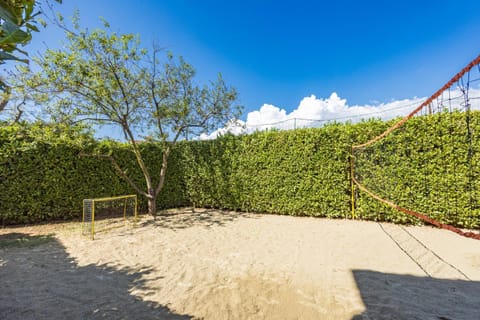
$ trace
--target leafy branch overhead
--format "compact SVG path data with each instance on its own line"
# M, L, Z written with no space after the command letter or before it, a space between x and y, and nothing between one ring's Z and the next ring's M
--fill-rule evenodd
M39 16L41 12L39 1L33 0L0 0L0 64L4 64L7 60L19 61L23 63L28 63L28 53L18 47L28 44L32 38L32 32L40 32L36 25L37 23L46 24ZM5 81L3 77L0 77L0 112L4 111L11 100L16 98L11 96L12 91L9 85ZM14 107L15 111L14 122L19 120L23 112L20 107L24 102L25 98L19 98L21 102ZM51 4L48 0L44 0L45 4L52 8ZM62 0L55 0L57 2L61 4Z
M0 64L4 64L6 60L15 60L23 62L28 62L28 59L24 56L28 56L28 53L18 48L18 45L24 45L30 42L32 36L32 32L40 32L36 25L39 21L37 18L41 11L36 11L36 8L38 1L32 0L1 0L0 5ZM17 50L23 57L19 57L13 54ZM61 3L61 0L56 0L56 2Z
M22 74L17 75L35 95L37 102L49 106L55 121L72 123L86 121L97 124L112 124L119 127L136 158L137 163L144 176L145 188L133 183L131 179L124 177L137 192L144 195L149 200L149 212L155 214L155 198L163 188L169 155L176 142L180 139L210 131L237 117L240 112L240 107L236 105L237 93L234 88L227 86L220 74L214 82L201 86L195 82L195 69L181 57L176 58L170 53L165 53L154 46L152 50L142 49L139 36L131 34L119 34L110 30L108 23L104 20L104 28L91 31L80 28L78 16L73 19L74 32L66 31L66 42L62 50L47 50L43 56L33 59L40 71L33 73L29 67L20 68ZM141 138L140 134L151 136L151 140L160 142L163 148L162 165L160 172L153 173L146 165L138 142ZM119 170L121 165L114 164Z

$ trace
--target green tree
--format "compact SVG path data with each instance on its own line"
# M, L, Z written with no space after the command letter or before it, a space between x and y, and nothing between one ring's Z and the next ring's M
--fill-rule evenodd
M145 189L138 186L120 166L112 155L98 155L109 159L117 171L136 191L148 199L148 213L156 215L156 199L163 187L167 170L169 155L177 142L188 135L198 135L209 131L238 116L241 107L236 104L237 94L235 89L227 86L220 74L216 81L203 86L197 85L194 80L195 69L182 58L175 58L171 53L163 57L163 51L155 47L149 51L140 47L139 37L131 34L120 34L110 31L108 23L104 21L104 28L91 31L80 29L77 18L73 20L75 32L66 32L67 39L63 50L47 50L42 57L33 59L39 67L39 71L34 73L27 67L22 68L24 73L17 77L27 85L27 90L36 90L38 102L49 105L55 121L87 121L91 123L116 125L121 128L125 139L129 144L145 180ZM145 164L139 143L140 134L144 134L161 144L163 152L161 171L153 174Z
M31 39L31 35L32 31L39 31L35 24L34 18L39 13L34 13L35 0L0 0L0 16L1 20L0 29L0 63L4 63L5 60L16 60L24 62L29 61L26 59L17 57L12 54L13 52L17 51L26 56L28 55L26 52L18 48L18 45L26 45Z
M19 61L24 63L28 63L28 53L18 47L28 44L32 37L32 32L38 32L39 30L36 25L39 22L43 24L45 23L37 17L42 13L38 1L34 0L0 0L0 65L9 60ZM0 77L0 89L2 97L0 103L0 112L5 109L11 97L11 89ZM48 0L44 0L45 4L49 5ZM61 4L62 0L55 0L57 2ZM19 119L21 113L16 115Z

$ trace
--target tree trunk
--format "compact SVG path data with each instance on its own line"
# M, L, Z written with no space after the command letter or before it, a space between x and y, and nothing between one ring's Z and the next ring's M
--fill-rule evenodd
M148 213L152 215L154 218L155 220L157 211L156 204L156 196L153 189L151 189L150 191L149 189L148 206Z
M156 189L157 190L150 189L149 192L149 214L151 209L150 207L150 196L153 200L153 209L156 210L156 203L155 203L157 195L160 193L163 188L165 180L166 173L168 162L168 157L170 152L170 148L168 146L164 152L163 151L162 162L162 166L160 172L160 176L158 185ZM156 211L155 210L153 215L155 220L156 215Z

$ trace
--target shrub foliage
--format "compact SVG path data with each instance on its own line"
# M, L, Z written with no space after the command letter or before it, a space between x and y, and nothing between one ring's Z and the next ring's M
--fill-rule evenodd
M2 224L29 223L40 221L77 218L81 217L82 199L127 194L135 194L133 190L115 171L108 159L92 156L94 154L112 154L123 169L133 173L134 180L140 185L146 184L136 164L135 156L125 144L108 141L96 142L90 135L82 133L76 129L39 125L24 125L0 126L0 218ZM167 184L159 202L159 207L185 205L183 186L174 182L170 182L167 176ZM161 166L161 147L145 142L141 147L148 165L155 168ZM176 160L176 153L172 153L172 162L168 176L178 175L180 162ZM139 197L141 210L146 208L146 199Z
M243 136L226 135L216 140L181 142L173 149L164 189L159 196L158 207L163 208L189 205L255 212L340 218L350 217L350 149L352 144L364 142L384 131L391 123L373 120L354 124L330 124L318 129L260 132ZM108 160L90 155L95 153L110 154L133 176L138 185L144 186L143 176L137 169L134 156L124 144L105 141L99 142L78 130L38 125L17 125L0 127L0 211L3 224L77 218L81 215L81 199L134 193L128 184L117 175ZM454 113L415 118L384 140L355 154L356 175L361 182L383 197L405 207L427 213L442 222L462 227L480 228L480 203L479 166L480 148L477 130L465 131L465 114ZM358 191L356 197L356 212L363 219L404 223L419 223L416 219L389 208ZM141 148L148 166L154 170L161 165L162 151L158 144L142 143ZM480 115L472 113L470 121L471 128L480 128ZM140 198L143 212L146 208L146 200Z

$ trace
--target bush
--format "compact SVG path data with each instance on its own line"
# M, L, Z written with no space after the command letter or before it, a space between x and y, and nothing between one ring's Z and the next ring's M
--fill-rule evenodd
M81 217L83 199L136 193L116 172L109 161L91 155L98 151L112 154L138 185L143 189L145 184L143 176L137 166L134 155L125 144L108 141L97 142L88 134L77 128L70 128L37 124L23 124L0 127L0 211L2 224L29 223L40 221L77 218ZM172 160L166 179L166 185L158 201L158 208L185 205L184 186L175 176L181 176L180 162L176 160L178 153L171 154ZM158 171L160 165L157 160L161 157L161 147L150 143L144 143L141 150L146 156L146 162L151 169ZM146 208L146 199L139 197L141 210Z
M350 217L351 208L350 169L350 151L352 144L362 143L384 131L392 122L373 120L354 124L330 124L318 129L260 132L242 136L227 135L211 141L179 142L170 155L165 185L157 201L158 209L188 205L255 212L340 218ZM375 193L402 206L428 214L441 222L463 227L476 228L480 227L480 144L480 114L473 112L470 121L470 136L465 125L465 114L455 113L413 118L404 126L379 142L355 153L355 171L358 179ZM112 154L140 188L146 189L144 179L128 146L122 143L107 141L97 142L89 135L78 129L26 124L0 127L0 211L3 224L77 218L81 215L82 199L135 193L128 183L118 176L107 160L86 155L97 152ZM357 190L356 213L363 219L401 223L420 223L417 219L388 207ZM153 177L157 179L162 157L162 149L154 143L141 143L141 150ZM141 210L146 210L146 198L139 197Z
M338 218L351 217L350 150L352 144L362 143L381 133L396 121L385 122L372 120L354 124L331 124L318 129L261 132L239 137L228 135L212 141L199 141L186 144L183 152L187 155L184 159L186 193L189 200L196 205L245 211ZM478 165L480 158L479 136L467 137L464 112L413 118L403 127L379 142L356 152L355 171L362 183L377 194L401 206L427 214L441 222L469 228L478 228L480 224L480 171ZM419 224L419 219L393 209L373 199L366 194L356 191L356 212L362 219L400 223ZM480 128L480 114L472 113L471 128ZM479 135L480 130L471 130ZM467 161L469 151L471 159Z

